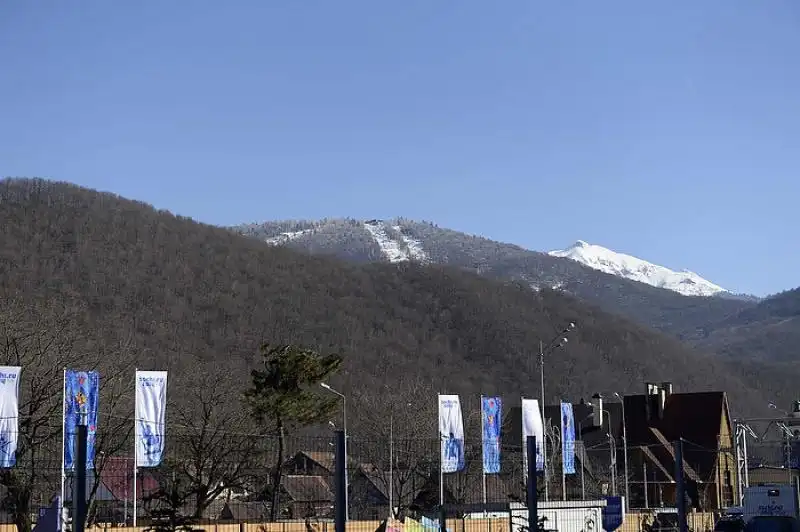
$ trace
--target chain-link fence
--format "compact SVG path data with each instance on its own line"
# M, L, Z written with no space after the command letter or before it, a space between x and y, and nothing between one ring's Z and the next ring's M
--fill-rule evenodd
M93 466L88 472L89 525L118 526L132 525L149 526L160 521L191 524L266 523L276 521L324 522L333 519L335 512L335 462L334 434L317 437L277 437L219 432L213 436L168 432L166 452L159 467L135 468L129 436L112 445L97 446ZM496 509L526 502L524 460L521 445L502 444L498 473L484 474L481 442L465 444L463 467L457 473L440 472L440 441L429 439L362 438L353 433L347 440L347 518L351 523L410 518L421 524L437 518L441 502L455 509L450 518L460 520L509 517ZM547 475L537 475L538 498L543 502L596 500L613 495L628 495L628 508L675 508L676 489L674 443L629 447L611 438L586 446L579 440L564 450L559 440L549 438L546 453ZM61 436L39 444L35 452L24 453L25 459L0 471L1 521L11 524L35 523L61 492ZM713 512L734 504L736 495L736 462L734 450L707 448L683 441L684 471L688 507L698 512ZM70 508L74 471L67 471L64 478L65 507Z

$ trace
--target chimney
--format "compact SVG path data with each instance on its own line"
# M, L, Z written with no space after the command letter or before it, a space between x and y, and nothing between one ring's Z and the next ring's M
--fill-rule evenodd
M663 418L664 409L666 401L667 395L667 391L663 388L658 389L657 404L657 409L656 407L657 415L659 420Z
M595 427L602 427L603 421L603 402L602 398L598 392L592 396L590 403L592 406L592 425Z
M646 415L647 422L653 421L660 418L663 411L663 392L656 383L646 382L646 393L645 397Z

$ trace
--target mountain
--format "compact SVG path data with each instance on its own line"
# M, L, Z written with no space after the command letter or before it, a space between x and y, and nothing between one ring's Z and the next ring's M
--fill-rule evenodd
M424 264L437 264L453 266L492 278L524 282L533 289L551 288L566 293L637 322L689 341L703 337L709 328L755 305L755 301L731 297L689 297L676 292L602 271L577 261L439 227L431 223L398 218L391 220L328 219L319 221L290 221L250 224L232 228L239 233L276 245L285 246L312 254L331 255L357 263L414 261Z
M20 330L75 335L75 353L96 353L99 346L127 345L127 350L103 350L102 368L130 365L172 371L171 397L191 401L188 380L203 372L227 376L240 387L247 382L261 342L306 344L325 350L341 350L345 360L344 372L334 384L358 399L353 431L366 411L385 411L387 398L409 397L415 409L429 408L437 390L464 394L475 407L479 393L501 393L510 397L538 394L535 357L540 341L552 338L567 322L578 324L565 348L546 360L549 399L585 397L595 391L639 392L645 380L672 381L682 390L728 389L737 412L754 413L767 399L718 359L695 352L675 340L553 290L532 291L528 283L492 280L458 268L403 262L398 264L358 263L300 253L157 210L145 204L67 184L39 180L9 179L0 182L0 299L0 334L6 338ZM456 255L456 247L432 246L430 238L404 231L407 237L427 243L426 260L441 261L441 253ZM513 247L500 247L506 257L528 253ZM19 354L2 350L5 363L19 360ZM571 262L541 254L544 260L573 267ZM477 238L478 249L491 249L495 244ZM477 257L471 246L463 248L463 256ZM397 246L408 254L413 246Z
M729 292L728 291L688 270L677 272L626 254L618 253L604 247L579 240L568 249L549 251L550 256L567 258L578 262L597 270L657 287L674 291L687 296L711 296Z
M799 353L797 347L800 343L800 287L765 299L756 306L743 310L735 315L708 328L703 337L697 344L736 359L748 359L765 360L790 364L797 361Z

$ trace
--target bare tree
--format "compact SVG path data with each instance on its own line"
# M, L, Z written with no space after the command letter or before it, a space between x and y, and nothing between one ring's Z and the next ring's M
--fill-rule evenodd
M349 454L364 465L364 473L387 498L391 495L392 508L387 510L392 517L401 518L405 513L432 474L438 470L439 446L436 427L432 424L437 415L436 394L432 383L421 378L414 377L394 382L386 386L384 395L358 391L354 392L354 402L364 406L360 409L358 446L354 441ZM426 401L420 398L431 398Z
M32 501L35 491L56 493L61 477L62 402L63 368L76 365L96 367L97 357L81 353L77 345L75 318L80 309L67 309L56 301L36 302L35 306L16 300L0 301L0 360L3 364L22 366L19 409L20 415L18 441L16 452L16 466L0 471L0 482L8 489L1 505L11 514L19 532L29 532L31 528Z
M201 367L193 377L180 384L184 392L181 403L174 405L172 418L177 430L174 436L176 451L166 461L167 480L177 481L188 496L185 500L192 505L191 518L201 518L211 503L220 496L237 490L244 491L248 486L252 470L261 454L259 450L263 439L261 434L253 433L258 426L240 400L235 384L229 375L210 370L205 372Z
M86 526L93 524L97 517L96 497L102 481L104 471L111 457L131 446L131 437L134 425L133 420L133 357L123 355L131 355L132 343L128 339L114 349L117 359L130 361L106 375L101 375L100 386L101 401L98 428L95 436L94 477L87 494L88 505Z

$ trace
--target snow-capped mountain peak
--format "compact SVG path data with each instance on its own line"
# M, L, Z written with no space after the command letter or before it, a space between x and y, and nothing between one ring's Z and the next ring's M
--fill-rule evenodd
M579 240L567 249L548 252L551 256L568 258L600 271L647 284L657 287L671 290L689 296L710 296L728 291L688 270L677 272L663 266L657 265L627 254L619 253L598 245L591 244L583 240Z

